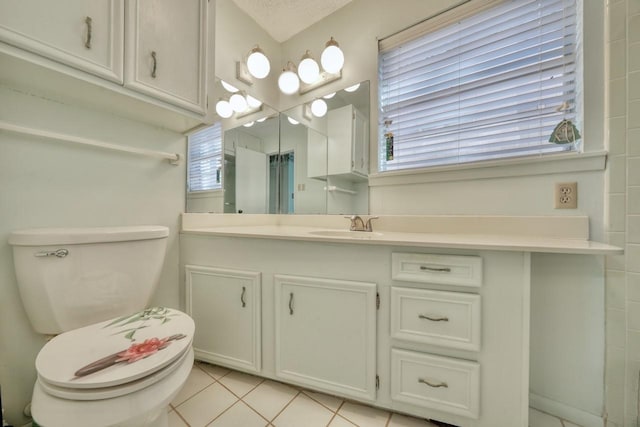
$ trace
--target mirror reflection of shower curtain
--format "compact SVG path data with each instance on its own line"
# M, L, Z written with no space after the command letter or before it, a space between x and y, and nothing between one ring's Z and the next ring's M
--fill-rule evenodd
M294 185L295 181L294 168L294 152L269 155L269 213L275 214L276 213L285 214L294 213ZM278 206L281 208L278 213Z

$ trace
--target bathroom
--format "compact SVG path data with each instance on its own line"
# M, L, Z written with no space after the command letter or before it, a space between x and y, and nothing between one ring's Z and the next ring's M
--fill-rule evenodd
M635 426L638 421L638 373L640 369L640 233L640 5L636 0L600 1L581 1L584 11L584 149L586 162L559 162L547 168L516 167L496 173L488 170L435 178L419 175L390 183L381 178L369 179L367 215L449 215L584 216L589 218L589 239L625 248L625 255L590 256L543 253L532 254L531 285L530 405L561 418L566 425ZM46 339L33 331L20 301L8 236L13 230L40 227L87 227L152 224L167 226L170 232L159 285L150 303L185 310L185 272L181 269L181 216L186 207L185 161L173 166L164 161L0 130L0 231L3 243L0 247L0 382L5 418L16 427L29 423L22 411L30 400L35 379L34 360ZM184 160L187 150L185 132L214 119L212 98L203 121L130 94L127 90L28 55L3 42L0 57L0 122L134 148L180 154ZM208 47L209 87L213 87L215 78L236 82L236 64L256 43L270 56L272 75L245 88L281 112L314 98L314 91L300 97L280 95L277 88L277 70L289 60L296 61L308 48L317 56L330 36L335 38L346 55L342 78L316 91L325 93L365 81L370 82L371 121L376 123L378 40L458 5L461 1L379 0L354 0L280 44L230 0L205 2L210 24ZM578 209L557 211L553 206L554 186L560 182L577 182L579 196ZM377 169L377 127L372 127L369 160L371 172Z

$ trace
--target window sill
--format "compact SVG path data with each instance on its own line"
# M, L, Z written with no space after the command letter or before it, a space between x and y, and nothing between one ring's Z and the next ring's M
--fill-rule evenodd
M604 170L606 165L607 153L606 151L583 153L565 153L540 157L489 161L459 165L441 166L428 168L374 173L369 175L369 187L440 182L446 182L483 179L541 175Z
M204 198L217 197L222 197L224 189L216 189L214 190L207 190L201 191L187 192L187 198L192 199Z

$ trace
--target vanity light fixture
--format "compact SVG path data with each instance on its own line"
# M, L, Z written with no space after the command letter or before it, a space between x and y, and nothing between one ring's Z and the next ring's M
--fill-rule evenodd
M309 50L308 49L302 57L301 61L298 66L298 75L301 81L307 84L311 84L318 80L320 75L320 71L318 63L313 59Z
M337 42L332 36L326 44L326 46L321 55L321 62L323 69L329 73L334 74L338 73L341 71L344 64L344 55Z
M278 80L278 85L280 90L285 94L289 95L293 94L299 90L300 86L300 81L296 72L296 68L294 64L289 61L283 71Z
M227 100L221 99L216 103L216 112L220 117L225 118L230 118L233 114L234 111L231 105Z
M229 102L230 103L232 108L234 112L240 113L246 110L247 110L248 104L246 99L243 95L239 93L235 93L230 97Z
M359 83L352 86L348 87L344 89L347 92L354 92L358 90L360 86L360 83Z
M261 107L262 103L261 101L257 99L250 95L247 95L246 98L246 102L247 100L248 107L253 109Z
M239 89L224 81L225 80L220 80L221 84L225 90L231 93L235 93L239 91Z
M247 67L250 74L254 77L258 79L266 78L270 71L270 64L269 60L262 49L256 45L249 53L247 60Z
M322 99L315 99L311 104L311 111L313 115L320 118L325 116L327 112L328 108L327 103Z

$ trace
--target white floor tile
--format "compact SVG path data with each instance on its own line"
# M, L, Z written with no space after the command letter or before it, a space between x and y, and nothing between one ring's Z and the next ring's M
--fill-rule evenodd
M185 384L181 390L171 403L174 407L182 403L198 392L202 390L213 383L213 379L195 366L194 366Z
M328 426L329 427L357 427L357 426L349 421L338 415L336 415L333 419Z
M531 408L529 410L529 427L562 427L561 421L557 418Z
M326 427L334 414L323 406L301 393L284 409L272 423L275 427Z
M169 427L188 427L186 423L181 419L175 411L171 411L168 415L168 419Z
M218 383L215 383L194 396L174 409L188 422L191 427L204 427L239 399Z
M437 427L431 423L426 420L403 415L395 413L393 413L389 422L388 427Z
M213 378L218 379L223 376L231 372L231 370L226 368L204 362L200 362L196 364L198 367L213 377Z
M270 421L298 394L298 390L284 384L268 380L266 380L246 395L243 399L247 404Z
M270 423L244 403L239 401L217 418L210 424L206 427L265 427Z
M308 396L327 407L329 409L335 412L339 408L343 401L343 399L333 396L322 393L314 392L307 390L302 391Z
M243 396L249 392L262 382L263 378L235 371L232 372L217 380L239 397Z
M350 402L347 402L339 409L338 414L357 425L371 427L385 427L389 418L390 414L389 412L375 408Z

